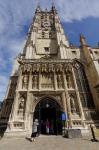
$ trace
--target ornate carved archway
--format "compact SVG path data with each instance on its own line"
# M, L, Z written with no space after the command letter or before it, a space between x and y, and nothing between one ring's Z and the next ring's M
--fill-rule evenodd
M62 126L61 117L62 109L61 105L57 100L50 97L49 97L43 96L45 97L40 98L38 103L36 104L34 114L34 119L32 120L38 119L39 121L40 127L39 132L43 134L44 133L45 135L46 131L43 130L45 127L42 128L43 124L45 124L46 120L49 120L50 123L53 128L54 132L52 133L56 134L60 134L62 130Z
M35 109L38 104L39 103L44 100L47 99L48 99L57 103L60 107L62 110L62 101L60 96L54 96L56 97L53 96L49 96L45 95L37 98L36 96L34 100L36 102L34 103L35 107Z

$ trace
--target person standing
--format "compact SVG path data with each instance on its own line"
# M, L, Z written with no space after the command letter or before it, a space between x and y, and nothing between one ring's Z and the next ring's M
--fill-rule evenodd
M32 128L31 141L35 141L35 139L38 133L38 125L39 127L38 119L35 119L34 124L33 122Z
M90 125L90 127L93 139L90 140L93 142L98 142L98 140L96 138L93 125Z
M46 125L46 133L49 134L50 130L50 123L48 119L47 118Z

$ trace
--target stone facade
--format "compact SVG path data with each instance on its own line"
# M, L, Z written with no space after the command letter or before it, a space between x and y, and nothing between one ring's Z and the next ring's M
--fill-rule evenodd
M81 34L80 38L81 46L77 47L70 45L65 35L62 27L56 10L53 5L50 11L46 10L42 11L40 7L37 7L34 18L29 30L27 39L23 51L17 58L15 62L14 67L10 79L7 91L0 116L0 126L7 126L6 133L12 133L16 132L21 133L31 133L32 128L33 118L37 104L41 101L45 99L51 99L56 102L60 107L62 112L66 113L68 119L66 124L66 128L78 129L82 129L83 132L88 128L88 124L92 123L98 126L99 122L97 115L99 108L99 48L92 48L86 44L85 38Z

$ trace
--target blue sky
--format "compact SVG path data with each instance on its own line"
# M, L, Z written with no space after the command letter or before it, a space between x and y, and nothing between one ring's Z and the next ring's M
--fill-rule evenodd
M18 54L18 53L22 51L28 30L30 24L31 24L34 13L34 11L37 5L37 0L0 0L0 101L2 101L4 97L7 88L9 76L10 76L12 68L12 64L14 63L15 58ZM56 7L66 34L70 42L74 44L75 45L79 46L79 35L81 32L85 36L87 41L92 47L96 47L98 42L99 42L99 0L78 0L80 1L74 0L54 0L55 2ZM40 0L41 7L44 9L49 6L50 8L51 4L51 0Z

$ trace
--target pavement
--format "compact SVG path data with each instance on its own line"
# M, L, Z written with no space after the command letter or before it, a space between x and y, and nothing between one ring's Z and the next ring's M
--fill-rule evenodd
M99 142L92 142L90 137L84 137L80 139L76 138L77 139L70 139L64 138L61 136L44 136L40 135L42 136L37 137L35 142L30 142L28 138L20 137L22 138L14 137L9 137L11 138L3 137L0 141L0 150L99 150Z

